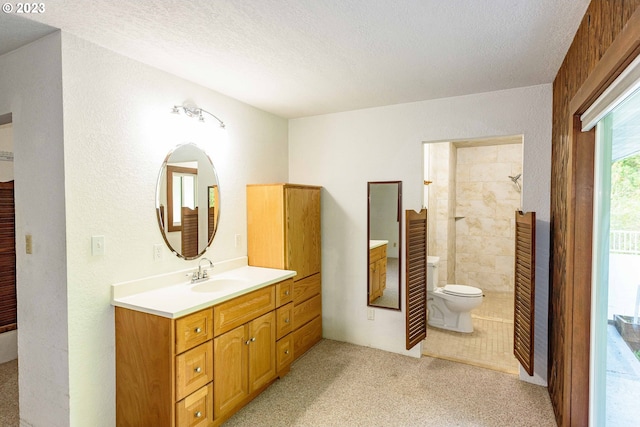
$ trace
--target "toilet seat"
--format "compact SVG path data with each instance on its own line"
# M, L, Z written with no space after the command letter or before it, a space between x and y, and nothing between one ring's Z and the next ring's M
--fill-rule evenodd
M449 295L461 297L480 297L483 293L481 289L474 287L466 285L450 284L446 284L442 289L442 293Z

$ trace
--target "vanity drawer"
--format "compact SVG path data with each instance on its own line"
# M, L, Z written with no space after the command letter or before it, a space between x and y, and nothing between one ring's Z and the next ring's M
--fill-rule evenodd
M238 297L215 306L213 307L214 319L214 335L217 336L258 317L266 313L275 309L275 286L272 285Z
M317 295L298 305L295 305L293 309L293 316L294 330L299 328L315 317L321 315L321 295Z
M176 427L209 427L213 422L213 387L211 383L203 387L176 404Z
M308 277L298 281L294 282L293 287L293 300L296 305L306 300L315 295L319 294L321 290L321 277L320 272L316 274Z
M176 354L179 354L187 350L205 342L213 338L213 313L211 309L206 309L175 320Z
M276 310L276 340L281 338L292 331L293 323L292 314L293 316L293 302L281 307Z
M275 285L276 289L276 307L279 307L292 301L293 299L293 278L280 282Z
M322 320L321 316L318 316L300 328L295 330L291 335L293 336L293 352L296 359L301 356L314 345L322 339Z
M176 357L176 400L180 400L202 387L213 380L213 342L209 341Z
M277 371L279 375L287 373L289 371L290 365L293 360L294 353L293 350L293 335L289 335L277 341L276 348L276 353Z

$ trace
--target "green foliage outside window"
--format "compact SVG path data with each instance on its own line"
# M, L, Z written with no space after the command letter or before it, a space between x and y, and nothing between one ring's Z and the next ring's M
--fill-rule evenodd
M640 231L640 152L613 163L611 171L611 208L610 229L622 231Z

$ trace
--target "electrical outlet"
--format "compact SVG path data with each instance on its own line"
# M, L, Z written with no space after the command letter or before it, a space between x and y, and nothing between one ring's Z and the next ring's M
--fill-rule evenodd
M25 237L25 250L26 254L33 254L33 248L32 235L30 234L26 234Z
M242 243L241 239L241 235L239 234L235 234L235 247L237 248L241 247Z
M92 244L92 255L95 256L99 256L104 255L105 251L105 243L104 236L92 236L91 240Z
M163 245L161 244L154 244L153 249L153 258L155 262L162 260L162 256L163 254L162 249L163 251Z
M375 310L372 308L368 308L367 311L367 319L370 320L375 320Z

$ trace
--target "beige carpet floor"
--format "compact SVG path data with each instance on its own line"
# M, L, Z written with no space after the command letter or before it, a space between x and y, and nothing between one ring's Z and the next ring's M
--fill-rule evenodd
M0 427L19 427L18 401L18 359L12 361L0 364Z
M294 364L290 373L273 385L228 421L224 426L314 426L382 426L487 427L491 426L528 427L556 426L548 393L546 388L523 382L513 375L454 362L424 356L418 359L378 350L324 339Z
M487 427L491 426L528 427L556 426L550 402L546 388L519 381L516 376L445 360L426 357L418 359L374 349L328 340L324 340L295 362L290 373L273 385L228 421L225 426L277 427L302 426L318 427L381 426ZM0 365L0 427L18 427L17 398L17 360Z

